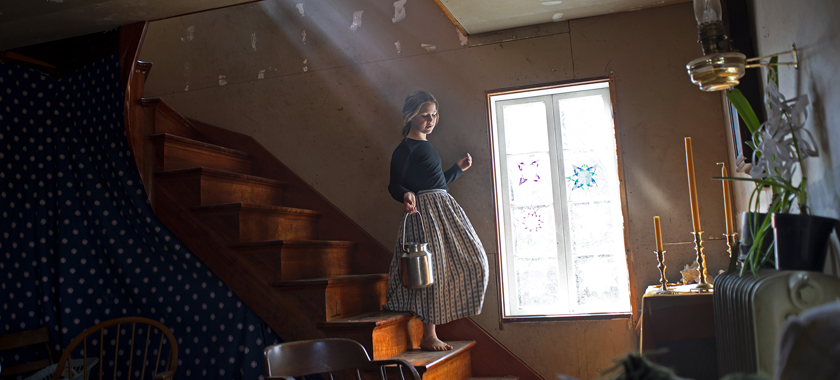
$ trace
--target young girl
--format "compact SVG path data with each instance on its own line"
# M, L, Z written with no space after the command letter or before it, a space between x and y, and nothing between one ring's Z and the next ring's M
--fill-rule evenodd
M469 153L446 171L442 169L440 157L426 138L434 129L439 119L437 101L429 92L418 90L411 93L406 99L403 110L403 140L394 151L391 162L389 191L393 198L405 204L405 241L410 242L427 242L432 255L434 284L428 288L411 290L402 286L399 268L403 228L401 224L394 256L389 273L386 309L394 311L410 311L423 322L423 336L419 346L423 349L434 351L452 350L451 346L439 340L435 331L435 325L480 313L488 280L488 266L485 251L467 216L455 200L447 191L447 186L472 165L472 159ZM419 213L420 217L409 214Z

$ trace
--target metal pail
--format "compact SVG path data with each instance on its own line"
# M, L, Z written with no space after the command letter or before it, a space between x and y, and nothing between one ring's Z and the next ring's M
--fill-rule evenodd
M431 286L434 282L432 254L428 249L428 243L405 242L405 225L407 221L408 214L406 214L403 223L402 246L402 252L399 259L401 280L404 287L411 289L421 289Z

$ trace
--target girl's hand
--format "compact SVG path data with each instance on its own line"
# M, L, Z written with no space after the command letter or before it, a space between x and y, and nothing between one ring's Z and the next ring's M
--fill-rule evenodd
M404 195L405 212L409 214L417 213L416 206L415 194L412 192L405 192Z
M470 168L472 164L472 160L471 155L467 152L466 156L458 161L457 164L462 171L465 171Z

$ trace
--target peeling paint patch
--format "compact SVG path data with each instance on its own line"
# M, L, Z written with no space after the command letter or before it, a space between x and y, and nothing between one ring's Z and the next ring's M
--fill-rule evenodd
M257 79L260 80L265 78L265 69L259 71Z
M407 1L408 0L399 0L395 2L394 1L393 5L395 9L395 13L393 19L392 17L392 22L395 23L402 21L406 16L405 8L404 7Z
M192 41L194 38L195 27L194 26L190 26L186 29L186 33L185 37L181 37L181 41L186 43Z
M555 13L552 17L552 19L554 22L561 21L563 14L564 13Z
M456 32L459 38L460 44L462 46L466 46L468 43L468 37L466 36L456 27Z
M189 81L188 83L187 81L186 86L184 90L186 93L189 89Z
M436 50L436 46L435 45L427 44L421 44L421 47L427 50L428 51L432 51Z
M398 54L402 53L401 52L401 43L399 40L395 42L395 46Z
M350 27L351 31L355 31L361 27L362 23L362 16L364 11L355 11L353 15L353 19L352 23Z
M296 7L301 16L305 16L304 5L303 3L298 3L297 2Z
M256 33L252 33L251 38L251 45L253 50L256 51L256 41L257 43Z
M561 1L549 1L545 2L540 3L545 6L549 6L561 4L563 2Z
M304 29L302 32L302 41L305 45L306 41L306 32Z
M219 86L223 86L227 84L226 77L223 75L219 75L218 79L219 85Z
M303 72L307 72L308 70L308 66L306 66L308 61L308 59L304 59L303 64L304 64L303 71Z

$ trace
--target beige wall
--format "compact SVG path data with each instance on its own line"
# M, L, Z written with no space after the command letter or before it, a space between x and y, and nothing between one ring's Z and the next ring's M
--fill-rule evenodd
M394 24L392 3L355 0L324 4L305 2L305 15L300 16L293 1L268 1L152 23L140 58L154 63L146 90L147 96L161 96L184 115L253 136L383 244L393 247L402 207L387 194L389 156L399 142L398 119L404 97L415 88L430 90L441 102L441 124L430 138L447 166L468 151L474 156L474 167L451 186L451 192L468 213L493 262L496 254L492 185L485 90L605 76L615 72L619 129L626 181L630 241L628 247L637 295L659 279L653 249L652 216L661 214L667 250L668 277L678 281L680 268L694 259L683 143L684 136L693 136L701 209L711 274L726 265L720 183L709 179L720 172L715 162L728 160L719 95L699 92L689 81L683 65L700 55L691 4L682 4L568 22L570 32L477 47L463 46L454 26L431 1L409 1L406 20ZM492 279L483 313L473 319L548 380L562 373L590 380L612 365L610 360L638 347L638 337L625 320L512 323L499 330L495 283ZM350 31L353 11L364 10L361 29ZM426 51L420 44L436 45L436 50ZM400 53L393 43L401 41Z

